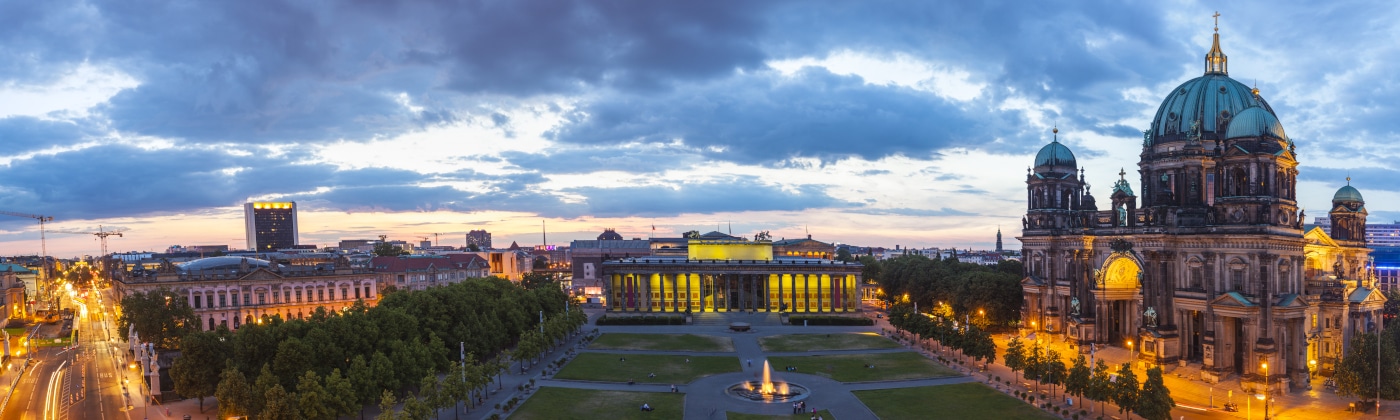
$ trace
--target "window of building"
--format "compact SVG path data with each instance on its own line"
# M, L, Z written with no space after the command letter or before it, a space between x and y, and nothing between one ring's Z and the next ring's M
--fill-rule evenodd
M232 306L239 306L239 295L236 293L232 293L231 296Z
M226 294L218 294L218 296L219 306L222 307L227 306L226 298Z
M243 295L243 299L242 299L245 305L249 305L252 304L252 300L250 298L250 294L248 293L244 293Z
M1318 318L1316 314L1312 314L1314 315L1311 315L1311 328L1313 329L1317 329L1318 325Z
M302 302L302 290L299 289L295 291L295 302L299 302L298 303Z
M356 299L360 299L361 297L359 288L355 288L355 297Z
M259 305L266 304L265 293L258 293L257 295L258 299L258 303Z
M197 296L196 295L193 299L193 307L196 309L201 309L202 303L202 299L201 299Z
M206 306L210 308L214 308L213 297L212 295L205 295L206 305Z
M341 290L341 299L348 299L349 297L348 289L342 287Z
M325 295L324 289L317 289L317 301L324 301L324 293Z
M291 303L291 291L287 290L284 290L283 302Z

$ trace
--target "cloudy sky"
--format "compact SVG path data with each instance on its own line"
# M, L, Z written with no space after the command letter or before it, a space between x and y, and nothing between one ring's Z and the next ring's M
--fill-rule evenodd
M81 231L116 225L131 231L112 241L112 250L161 250L172 244L243 244L242 203L251 200L296 200L301 207L301 242L320 244L384 234L408 241L438 233L444 245L462 245L465 230L489 229L501 243L539 244L541 223L548 223L551 244L590 237L611 226L630 238L723 228L747 236L759 231L865 245L989 247L999 224L1013 249L1024 205L1024 170L1055 124L1100 192L1138 159L1141 135L1166 92L1201 73L1216 9L1232 77L1260 88L1299 147L1301 204L1319 216L1348 173L1365 196L1375 223L1400 218L1399 122L1400 2L1137 2L620 1L305 2L0 1L0 210L54 216L53 229ZM0 255L38 253L38 231L32 220L8 217L0 221ZM93 236L53 234L48 251L61 256L98 253Z

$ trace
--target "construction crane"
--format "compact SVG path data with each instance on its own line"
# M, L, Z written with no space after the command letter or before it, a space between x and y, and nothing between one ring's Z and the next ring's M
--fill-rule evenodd
M103 274L110 280L113 275L114 271L109 259L108 245L107 238L111 236L123 237L123 233L129 229L121 227L108 229L100 225L96 232L88 231L58 230L53 233L88 235L87 234L96 236L100 239L101 249L100 259Z
M123 237L123 232L127 232L128 228L119 227L111 229L107 229L100 225L96 232L88 231L58 230L54 233L72 234L87 235L87 234L94 235L100 238L101 246L101 257L106 258L108 254L108 246L107 237L114 236Z
M0 214L11 216L36 219L39 224L39 228L41 236L41 268L42 272L40 278L43 283L36 284L38 293L42 296L46 290L46 283L49 281L51 274L47 257L45 228L45 224L54 220L53 216L46 216L4 211L0 211Z

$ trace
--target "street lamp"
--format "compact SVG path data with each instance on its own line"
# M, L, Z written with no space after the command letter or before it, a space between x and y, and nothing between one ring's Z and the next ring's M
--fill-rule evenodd
M1270 416L1269 409L1270 409L1268 396L1269 390L1269 385L1268 366L1267 362L1261 362L1261 368L1263 369L1264 379L1264 388L1265 414L1264 419L1268 420Z
M1130 350L1130 363L1134 361L1135 359L1133 351L1134 351L1134 344L1132 340L1128 340L1126 343Z

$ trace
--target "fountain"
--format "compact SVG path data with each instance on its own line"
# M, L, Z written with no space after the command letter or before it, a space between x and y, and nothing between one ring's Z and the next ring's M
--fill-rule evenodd
M730 386L725 393L731 396L748 401L768 403L777 402L792 402L804 399L811 393L808 389L800 385L783 382L773 382L770 364L765 360L763 364L762 381L746 381Z

